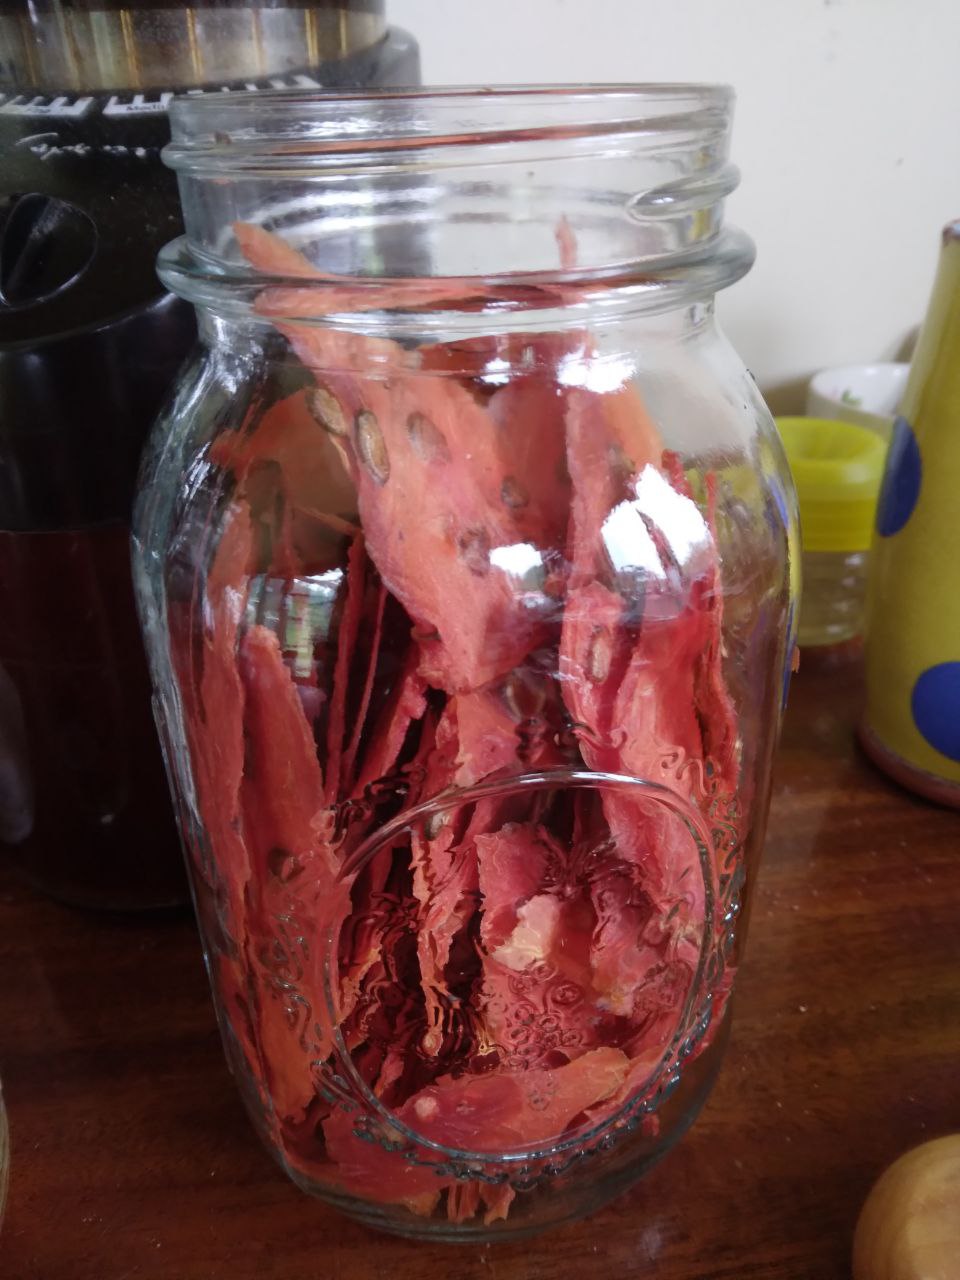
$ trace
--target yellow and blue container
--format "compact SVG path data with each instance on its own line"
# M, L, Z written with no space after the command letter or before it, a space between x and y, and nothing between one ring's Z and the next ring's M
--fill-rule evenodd
M877 764L904 785L931 799L960 806L960 224L960 220L945 228L937 277L889 449L877 513L867 596L866 649L867 704L860 731L862 745Z

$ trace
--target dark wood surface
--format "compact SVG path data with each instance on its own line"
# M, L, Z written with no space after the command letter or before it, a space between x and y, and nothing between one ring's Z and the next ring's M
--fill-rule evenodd
M673 1280L828 1280L849 1275L850 1237L861 1203L874 1178L897 1155L918 1142L960 1129L960 815L913 798L872 770L852 742L859 691L858 667L807 663L795 681L779 761L768 842L755 896L747 957L740 976L732 1040L717 1087L695 1128L636 1189L592 1219L530 1242L479 1247L418 1244L370 1233L301 1194L285 1179L253 1137L222 1059L196 936L189 918L104 919L71 912L0 878L0 1062L12 1132L11 1190L0 1240L0 1276L7 1280L421 1280L547 1280L593 1274Z

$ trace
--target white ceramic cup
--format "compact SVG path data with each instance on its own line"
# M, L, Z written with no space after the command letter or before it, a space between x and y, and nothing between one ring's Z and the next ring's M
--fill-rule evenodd
M909 368L907 363L876 363L824 369L815 374L808 385L806 408L808 416L846 421L869 428L889 440L895 416L906 385Z

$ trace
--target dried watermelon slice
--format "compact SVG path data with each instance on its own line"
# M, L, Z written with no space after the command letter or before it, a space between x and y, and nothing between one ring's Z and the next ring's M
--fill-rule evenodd
M573 565L559 653L564 696L579 729L583 757L591 767L658 782L676 791L696 811L704 804L704 775L715 770L730 787L736 784L736 721L724 687L721 665L721 604L714 536L671 457L664 455L637 395L625 388L611 396L571 395L568 419L569 468L574 489L571 558ZM609 1008L649 1027L647 1041L634 1044L641 1058L663 1050L663 1032L650 1015L651 993L665 985L671 993L661 1001L676 1015L678 974L689 990L705 938L690 923L704 918L705 886L696 843L680 822L645 803L614 792L604 800L605 815L623 865L612 889L616 905L593 943L594 981ZM603 457L616 459L615 467L599 465ZM710 756L719 745L721 759Z
M208 933L216 940L211 975L249 1077L269 1114L272 1102L264 1080L264 1066L251 972L247 891L251 881L251 859L242 825L241 796L244 768L244 690L236 662L236 648L241 627L248 579L254 563L254 542L249 506L236 497L223 511L215 553L206 571L193 574L194 590L203 593L202 605L194 596L184 600L172 589L168 612L171 658L180 690L187 741L191 757L199 817L203 830L202 845L190 841L195 873L208 889L197 897Z
M490 1154L555 1141L587 1119L595 1126L650 1083L682 1026L704 944L704 870L691 832L661 805L614 786L596 798L516 794L510 781L535 770L589 769L664 783L702 824L711 789L736 790L739 758L735 715L723 677L719 572L711 484L704 514L629 379L609 390L592 389L599 358L585 333L513 334L410 349L395 342L312 322L333 313L498 306L499 291L471 281L378 282L375 289L322 274L275 235L238 225L237 240L258 270L291 283L264 289L256 309L274 321L315 382L216 442L209 454L239 495L206 586L204 609L181 620L180 671L191 747L203 821L226 892L235 958L224 963L221 985L290 1166L351 1196L462 1222L506 1217L515 1188L436 1172L425 1141ZM335 601L315 623L307 609L292 649L275 626L244 617L249 577L264 568L284 599L319 574ZM396 807L440 800L493 780L502 791L436 811L396 833L358 870L349 855ZM343 1091L340 1068L359 1078L414 1138L404 1139ZM520 303L550 307L569 290L531 286ZM323 960L335 957L334 1014L323 988ZM574 269L575 245L567 227L557 237L566 270ZM712 994L721 1002L730 980L722 976Z
M536 570L546 553L561 547L567 500L562 448L563 395L557 385L537 376L503 392L494 413L487 413L457 380L405 372L410 357L396 344L324 328L286 323L279 325L304 363L314 372L330 412L331 430L339 432L352 458L360 515L371 555L387 588L404 606L419 628L425 679L451 691L476 689L519 666L543 634L543 615L553 612L552 602L544 595L538 608L517 592L518 568ZM252 260L262 270L289 274L289 248L261 231L254 238L244 231L249 246L256 239ZM382 288L376 293L380 304L404 305L404 294ZM450 599L471 598L470 616L449 610ZM506 427L502 419L512 404L524 412ZM390 362L378 381L375 362L387 358ZM348 371L365 366L365 377ZM316 274L306 263L300 272Z
M247 260L261 272L276 278L301 278L311 281L311 288L272 286L262 292L258 305L262 314L288 319L300 316L311 319L327 315L362 312L374 308L381 310L434 310L446 303L458 311L482 309L496 302L514 307L519 303L542 306L562 302L569 292L562 285L530 284L493 285L473 282L466 278L410 280L378 280L365 283L319 270L304 255L277 236L253 224L236 222L233 228L238 244Z
M559 1068L514 1074L498 1073L475 1077L443 1078L412 1096L396 1114L399 1121L420 1137L457 1151L501 1152L553 1141L594 1107L615 1095L627 1075L630 1060L617 1049L598 1048ZM341 1189L377 1202L403 1204L417 1213L433 1212L442 1192L457 1186L455 1177L438 1174L439 1155L422 1147L421 1164L399 1159L376 1140L358 1136L355 1119L343 1112L335 1112L323 1123L327 1153L335 1163ZM453 1200L451 1211L455 1221L465 1208L459 1193ZM506 1197L491 1195L491 1209Z

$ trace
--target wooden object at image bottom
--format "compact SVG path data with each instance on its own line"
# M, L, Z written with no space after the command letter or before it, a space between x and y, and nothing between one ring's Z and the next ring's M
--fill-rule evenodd
M298 1192L258 1145L224 1064L195 931L187 916L136 919L87 916L41 900L0 871L0 1064L11 1125L12 1167L6 1218L0 1236L0 1275L6 1280L507 1280L552 1280L595 1272L670 1280L842 1280L849 1276L853 1230L867 1193L886 1166L916 1144L960 1130L960 819L913 796L876 772L854 745L854 724L861 702L859 666L819 664L806 657L793 686L778 764L768 841L754 901L746 959L740 974L732 1038L718 1084L695 1127L636 1189L590 1219L534 1240L483 1247L417 1243L373 1234Z

